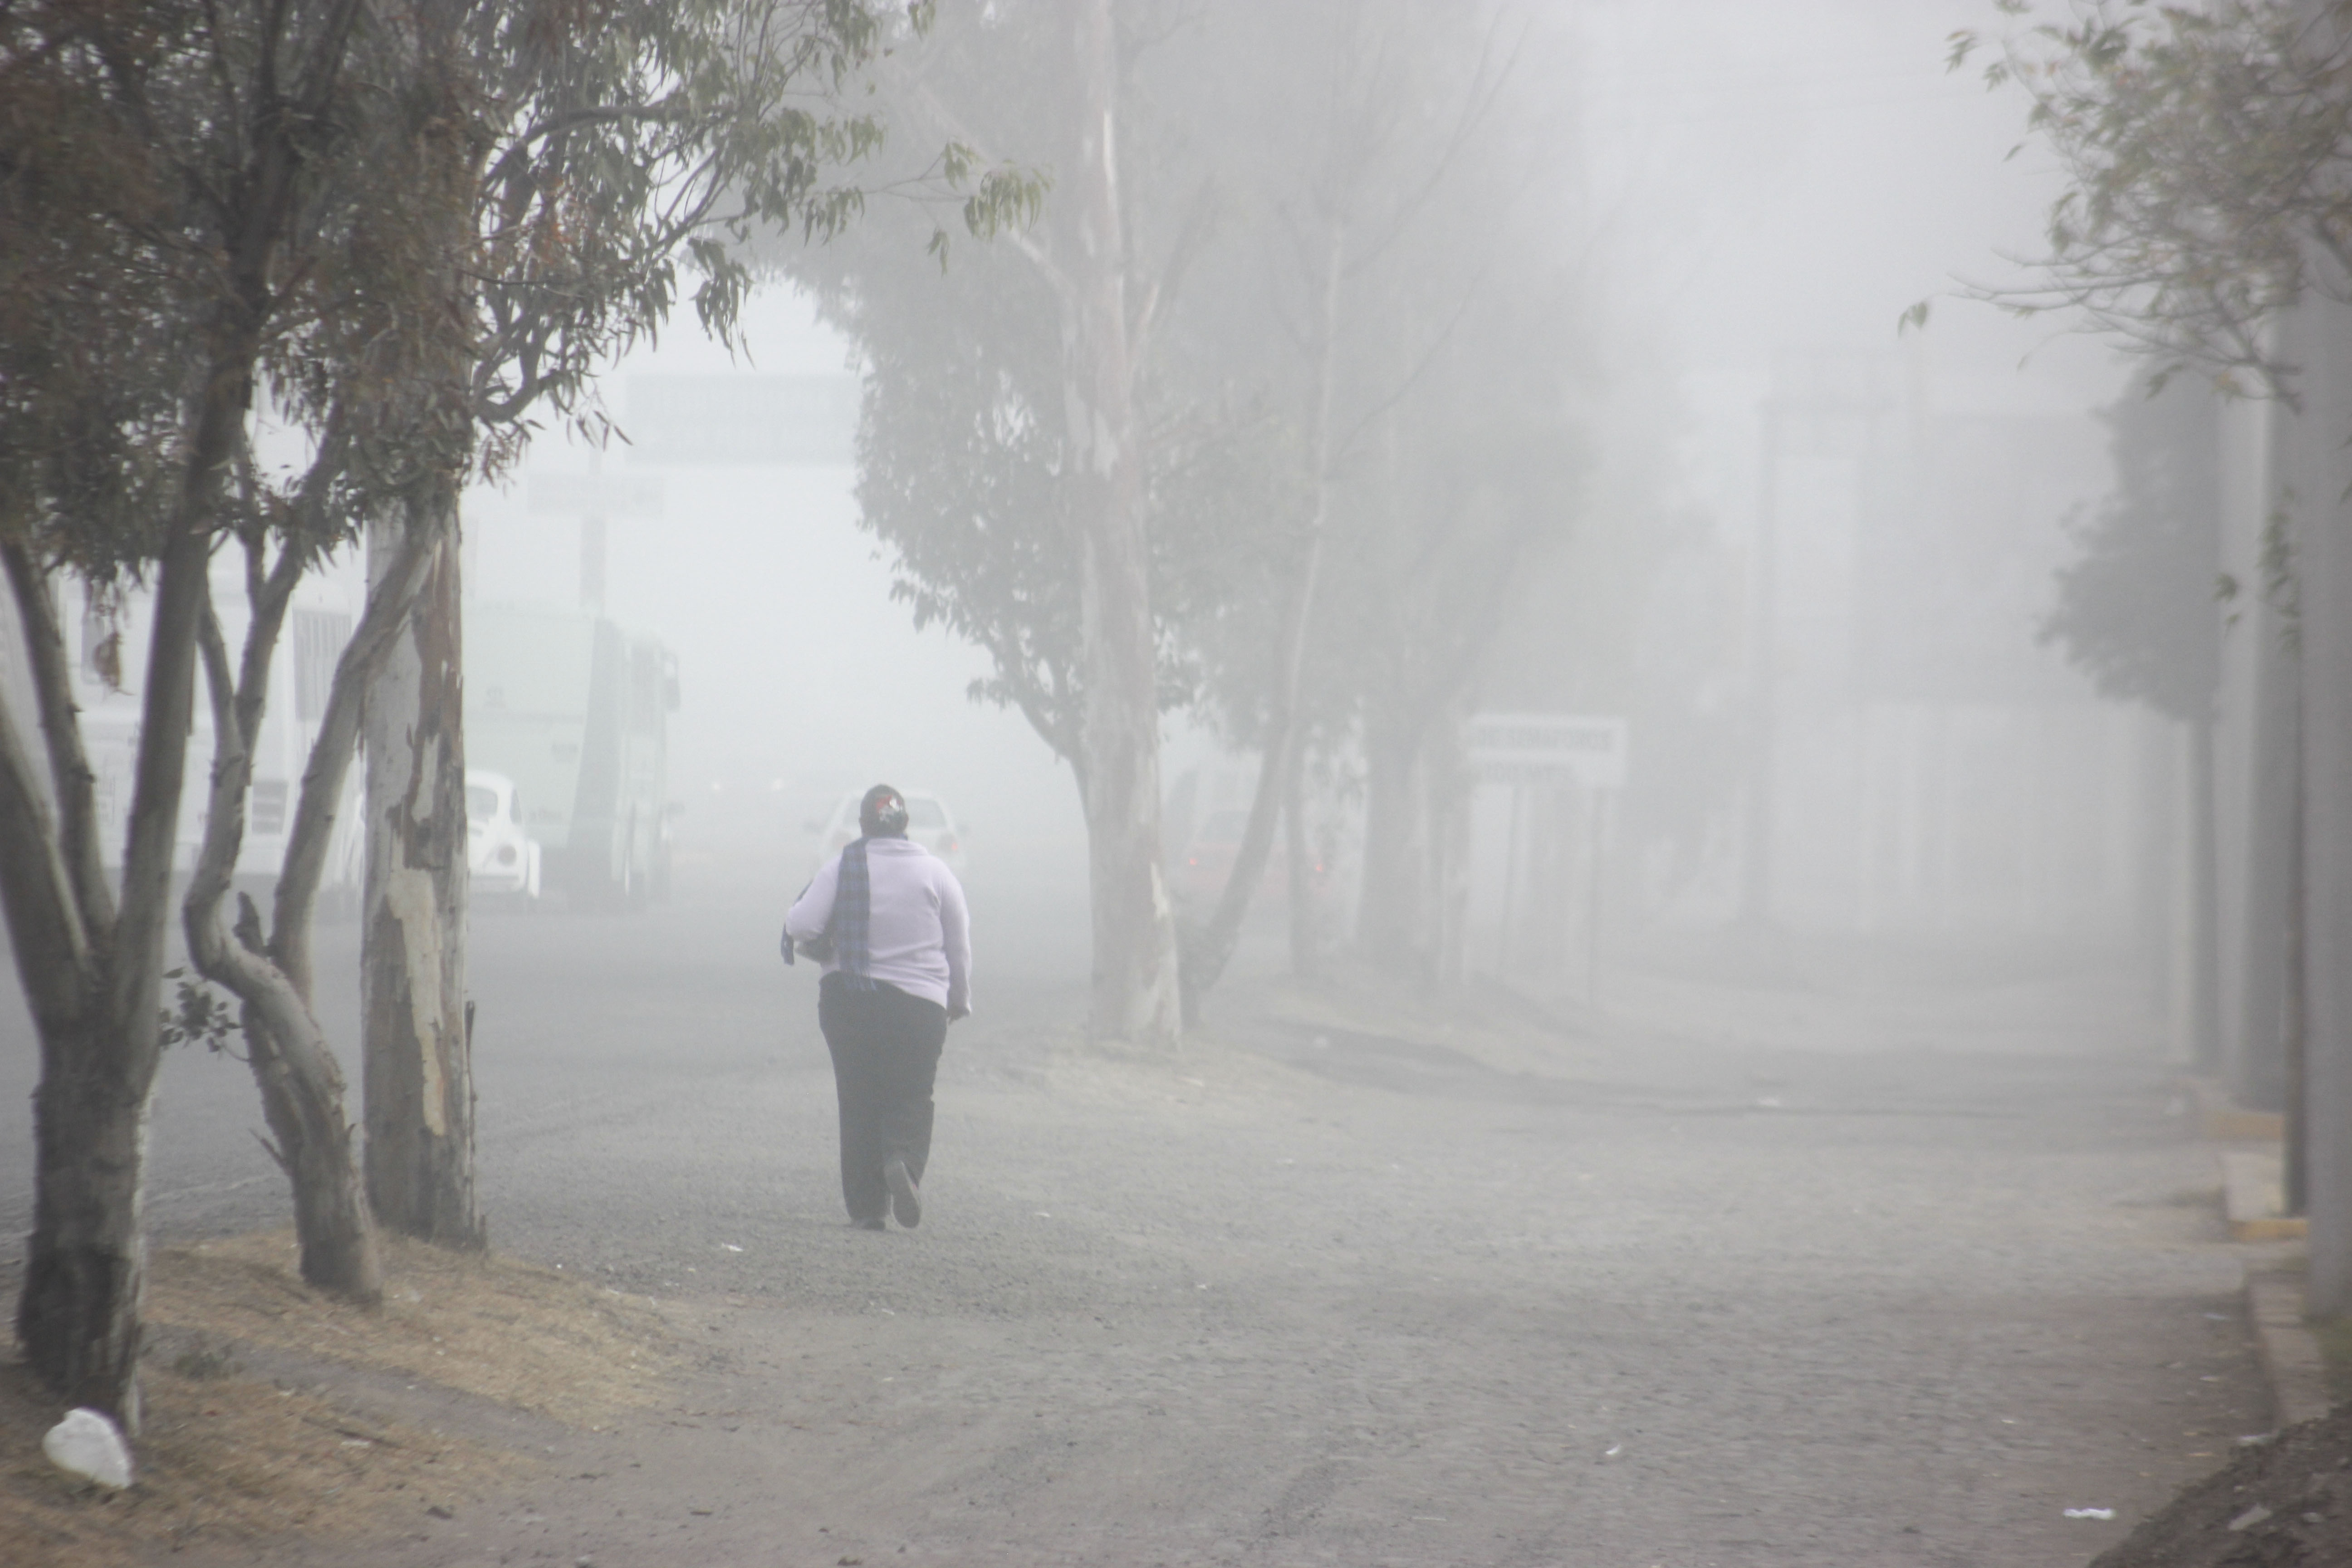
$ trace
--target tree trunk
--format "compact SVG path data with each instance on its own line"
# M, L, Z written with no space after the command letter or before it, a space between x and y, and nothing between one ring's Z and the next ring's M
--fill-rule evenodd
M361 1185L353 1128L342 1113L347 1091L341 1071L313 1022L304 1037L273 1026L267 1009L248 1004L243 1013L250 1064L276 1142L272 1152L289 1177L294 1201L300 1276L307 1283L369 1307L381 1302L383 1289L381 1257L373 1222Z
M2300 923L2295 823L2300 814L2299 657L2281 614L2266 602L2251 608L2238 635L2256 640L2248 657L2253 663L2250 799L2242 809L2245 862L2242 908L2232 912L2240 924L2235 1007L2236 1048L2231 1065L2231 1092L2242 1105L2276 1110L2286 1103L2287 1005L2300 1006L2301 982L2290 976L2290 939Z
M249 1062L276 1143L271 1149L294 1190L301 1275L308 1282L369 1305L381 1300L381 1259L345 1107L347 1085L311 1007L310 918L359 731L362 695L408 616L434 552L421 542L404 536L400 552L376 575L360 624L340 659L304 774L276 892L271 939L262 942L258 912L242 898L235 945L220 929L220 914L241 838L252 737L258 731L271 657L293 584L286 581L256 605L257 637L249 637L242 688L227 700L226 654L212 626L204 644L214 679L216 734L238 743L218 752L205 848L192 880L184 912L190 949L200 969L241 997Z
M36 1096L36 1212L16 1323L30 1367L57 1394L113 1415L127 1432L139 1428L137 1368L145 1268L142 1206L147 1114L160 1054L159 995L193 707L196 637L230 458L247 421L289 217L298 208L305 139L334 98L360 4L335 0L316 16L298 68L288 79L265 69L246 106L252 138L221 219L225 244L214 259L219 289L197 335L206 349L189 383L195 392L158 568L119 910L109 922L70 897L49 893L68 874L54 827L40 810L24 811L14 784L0 780L0 873L19 970L41 1030L44 1078ZM81 948L68 1007L60 976L42 967L61 940ZM57 929L37 932L26 918L46 903ZM278 60L278 35L262 40L266 58Z
M1463 782L1460 716L1450 708L1444 731L1433 740L1426 730L1417 755L1428 852L1429 900L1437 916L1435 977L1441 984L1460 985L1468 975L1465 951L1469 891L1469 816Z
M1381 968L1430 974L1433 957L1428 940L1434 924L1430 908L1430 850L1418 745L1391 730L1368 725L1366 738L1367 786L1362 879L1357 940L1365 956Z
M224 469L245 408L256 344L248 333L235 335L205 392L183 491L159 568L119 913L106 948L89 956L87 998L69 1020L41 1005L44 1079L35 1096L37 1159L35 1215L16 1323L28 1363L49 1388L75 1402L108 1412L135 1433L142 1415L137 1373L145 1265L142 1202L148 1110L160 1055L158 999L193 700L194 638L205 593L211 524L218 510ZM28 933L11 889L11 931L28 995L37 997L56 984L26 974ZM63 872L47 816L36 811L32 842L43 844L52 877ZM0 875L20 875L14 855L0 864Z
M1293 749L1284 810L1286 836L1290 960L1293 975L1309 980L1318 974L1323 937L1318 869L1306 814L1307 795L1303 745Z
M142 1196L148 1121L146 1086L135 1086L120 1040L99 1026L70 1033L42 1035L42 1079L34 1097L36 1208L16 1327L28 1362L59 1399L109 1412L130 1433L139 1428L142 1409L135 1369L142 1340L141 1314L145 1263Z
M1305 722L1299 710L1306 652L1312 625L1332 497L1332 413L1345 228L1334 219L1326 233L1312 382L1314 405L1308 456L1316 483L1314 509L1275 649L1276 685L1269 704L1267 730L1251 809L1216 910L1186 957L1182 978L1184 1016L1188 1023L1197 1017L1201 999L1217 983L1235 950L1248 909L1264 880L1278 813L1297 794ZM1297 899L1299 858L1291 854L1293 968L1301 973L1297 932L1303 909Z
M1173 1047L1181 1029L1177 944L1160 844L1157 667L1143 509L1140 435L1136 418L1125 283L1127 251L1114 138L1118 62L1111 0L1072 0L1072 31L1081 103L1076 162L1066 191L1077 234L1065 258L1065 382L1082 560L1086 769L1094 955L1090 1032L1153 1047Z
M94 844L76 872L73 823L95 821L91 776L81 751L47 580L20 544L0 543L35 679L41 732L48 742L58 831L14 714L0 713L0 889L22 986L37 1031L41 1072L34 1100L36 1208L16 1326L36 1371L64 1398L112 1412L131 1430L138 1422L139 1297L143 1259L139 1207L145 1128L142 1096L133 1115L121 1114L129 1072L121 1038L106 1029L104 952L113 921L110 894L96 867Z
M474 1100L465 1010L467 845L465 810L458 539L453 491L438 486L406 505L397 523L377 522L370 534L370 578L378 579L404 556L391 528L423 531L432 552L417 597L370 687L365 710L366 798L362 992L367 1194L379 1220L400 1233L464 1248L486 1245L474 1187Z
M2222 1067L2221 1000L2220 884L2215 769L2215 724L2210 711L2189 723L2189 900L2188 939L2189 943L2189 1030L2191 1062L2199 1073L2215 1073Z
M382 1300L382 1271L372 1223L360 1192L343 1077L306 999L267 952L257 910L241 894L235 943L222 929L221 915L241 850L255 743L267 706L269 673L294 584L308 561L307 549L290 548L251 600L252 618L239 670L232 671L218 625L208 610L200 637L214 717L215 753L205 837L184 903L184 930L197 971L239 997L248 1060L276 1142L269 1151L290 1180L295 1203L301 1277L310 1284L372 1307Z

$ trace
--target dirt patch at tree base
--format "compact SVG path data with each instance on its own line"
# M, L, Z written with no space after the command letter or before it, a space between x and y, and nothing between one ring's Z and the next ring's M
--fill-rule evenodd
M2286 1430L2267 1443L2248 1449L2226 1468L2186 1489L2162 1510L2142 1522L2125 1541L2095 1560L2091 1568L2337 1568L2352 1562L2352 1404Z
M446 1516L529 1475L533 1466L499 1429L498 1415L595 1428L661 1396L682 1363L652 1306L529 1264L386 1239L384 1306L370 1311L310 1289L297 1278L291 1233L282 1231L157 1252L150 1271L144 1429L136 1443L136 1484L120 1495L75 1485L41 1453L40 1437L65 1412L11 1350L0 1363L0 1534L11 1568L99 1568L200 1543L214 1547L299 1531L308 1536L360 1536L421 1515Z

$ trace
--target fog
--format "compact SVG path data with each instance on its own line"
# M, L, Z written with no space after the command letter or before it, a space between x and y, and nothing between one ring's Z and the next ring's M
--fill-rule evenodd
M675 658L656 778L668 837L658 876L473 900L467 960L482 1200L498 1248L648 1304L692 1345L677 1391L583 1432L371 1384L385 1413L520 1446L592 1488L496 1479L366 1561L807 1562L2002 1563L2086 1556L2269 1417L2178 1084L2218 1003L2201 969L2189 727L2099 693L2046 631L2081 525L2118 486L2110 421L2138 365L2065 317L2014 318L1981 297L2028 283L2062 174L2025 133L2026 99L1944 66L1953 31L2005 25L1990 0L1528 0L1470 37L1448 4L1403 5L1443 49L1318 53L1327 4L1142 5L1120 134L1139 495L1160 611L1161 882L1195 962L1280 722L1303 734L1301 784L1226 968L1175 1046L1090 1037L1089 828L1077 778L1018 706L973 700L997 657L907 601L984 579L1019 605L1049 718L1081 630L1076 494L1115 468L1064 358L1079 313L1054 291L1084 193L1015 47L1037 6L941 7L940 34L875 74L894 133L860 224L829 247L767 233L740 243L762 277L728 344L679 309L597 380L606 441L557 419L461 503L470 765L500 769L526 657L481 630L514 606L597 614L625 631L651 707ZM813 964L779 962L778 929L845 798L881 781L946 803L972 910L973 1016L948 1036L920 1234L873 1237L843 1224L835 1095ZM244 1068L188 1046L167 1055L154 1107L150 1225L165 1246L289 1224ZM1055 178L1030 231L970 235L926 163L946 139ZM360 927L322 924L319 1011L359 1100ZM0 1222L30 1219L31 1116L0 1120ZM32 1026L10 1001L0 1094L36 1083ZM1285 699L1289 582L1317 583ZM333 1381L301 1358L255 1362L290 1388ZM1361 163L1308 142L1345 121L1363 133ZM332 570L346 628L363 568L350 552Z
M2113 348L2054 319L2019 321L1962 293L2021 281L2059 180L2045 153L2022 142L2022 100L1944 67L1948 34L1989 22L1974 5L1787 4L1665 6L1599 3L1531 9L1507 89L1570 132L1530 178L1577 192L1552 233L1589 295L1603 395L1593 438L1603 447L1567 544L1569 592L1619 602L1569 657L1550 691L1520 681L1485 706L1623 711L1645 700L1625 648L1682 636L1674 607L1727 572L1734 595L1757 551L1764 405L1790 354L1868 362L1902 403L1873 438L1890 450L1937 419L2036 425L2034 470L1949 526L1999 537L2011 579L1958 614L1991 617L2016 673L2113 748L2126 746L2054 650L2032 646L2049 571L2063 558L2060 521L2106 489L2103 433L2087 417L2119 395L2127 368ZM656 492L653 509L608 521L607 612L677 652L685 701L671 728L670 776L681 861L799 884L810 821L874 778L941 791L970 826L972 878L1052 917L1019 925L1069 933L1046 967L1083 975L1085 827L1074 779L1017 713L965 698L989 659L939 626L919 633L891 595L892 550L857 527L850 422L857 355L796 289L779 282L754 297L734 352L680 321L613 367L601 390L620 433L601 455L559 431L541 437L519 472L467 498L467 593L478 602L578 602L582 518L532 491L595 472ZM1854 508L1874 508L1856 453L1783 461L1782 611L1790 626L1866 619L1884 582L1852 587ZM692 409L785 381L834 397L804 435L761 450L712 435L679 445ZM1630 802L1615 828L1626 863L1640 860L1643 797L1706 793L1725 755L1678 756L1675 736L1648 734L1635 713ZM1254 764L1181 710L1167 719L1164 787L1205 766L1237 789ZM1795 807L1783 860L1818 861L1849 806L1834 800L1818 823ZM1815 900L1796 924L1853 931L1874 922ZM1753 650L1732 650L1695 680L1753 680ZM1933 302L1925 330L1898 335L1897 317L1916 301ZM1804 771L1808 748L1784 736L1780 767ZM1736 877L1737 846L1715 843L1718 876ZM1646 625L1623 601L1654 605Z
M936 631L919 636L889 596L890 571L856 523L854 473L845 462L785 467L750 463L662 468L619 442L600 458L602 472L626 479L653 474L660 485L660 514L610 521L607 611L616 621L657 637L679 655L682 705L670 732L670 791L687 808L678 826L679 852L688 866L736 865L750 849L781 903L800 887L816 842L804 825L830 814L842 794L882 779L943 792L987 847L979 854L1029 859L1044 877L1084 879L1083 823L1074 784L1018 717L968 701L964 688L986 668L985 657ZM578 603L581 519L530 510L530 485L546 475L588 475L592 453L583 445L547 441L509 486L476 489L466 503L468 594L483 601ZM813 325L808 306L777 290L756 300L739 356L685 329L618 365L604 389L625 433L630 427L631 387L641 377L846 376L847 345Z

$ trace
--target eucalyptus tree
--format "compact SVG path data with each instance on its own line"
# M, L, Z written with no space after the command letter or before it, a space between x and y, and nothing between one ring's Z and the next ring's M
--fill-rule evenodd
M1117 180L1055 190L1056 220L1034 242L928 276L879 224L853 245L778 257L857 344L867 381L859 454L862 521L895 551L898 596L992 656L974 696L1017 708L1077 773L1097 854L1097 1028L1114 1035L1139 988L1119 954L1138 902L1113 896L1136 797L1097 781L1105 733L1138 737L1153 705L1132 694L1105 728L1107 605L1139 615L1138 599L1095 576L1108 554L1097 474L1105 330L1073 300L1114 272L1127 302L1123 353L1141 489L1142 563L1160 710L1187 705L1265 760L1236 866L1207 921L1182 928L1181 1000L1189 1013L1223 971L1286 814L1298 877L1310 866L1296 800L1307 735L1341 748L1378 715L1383 827L1443 713L1472 678L1528 552L1566 521L1559 478L1574 461L1559 379L1575 375L1581 294L1561 277L1553 195L1525 200L1549 124L1502 89L1518 36L1506 10L1390 0L1366 6L1134 4L1114 7ZM1090 78L1062 53L1075 33L1066 7L1033 0L961 17L889 73L894 110L991 151L1093 178L1070 130L1097 114ZM1489 468L1462 461L1405 509L1392 480L1522 430L1552 459ZM1500 528L1490 503L1515 484L1532 498ZM1367 845L1384 872L1419 828ZM1402 871L1383 881L1383 898L1423 902ZM1311 964L1315 934L1293 931L1297 962ZM1292 912L1303 926L1313 901L1300 888Z
M42 1049L36 1103L36 1204L16 1325L30 1367L65 1398L110 1411L135 1430L144 1260L140 1219L146 1115L161 1047L160 981L210 555L236 510L229 481L265 366L295 335L299 282L328 240L333 204L322 196L351 172L340 111L364 6L357 0L302 5L57 4L0 10L0 159L8 212L5 346L11 405L4 525L8 577L26 632L47 781L9 714L0 727L0 900ZM81 744L49 582L62 569L110 583L132 574L153 584L134 785L120 880L103 871L94 781ZM67 451L28 456L16 431L66 439ZM78 158L103 158L96 178L76 179ZM43 244L49 235L77 237L79 257Z
M1180 1029L1176 940L1160 839L1159 715L1192 699L1202 666L1192 636L1267 581L1265 563L1286 548L1282 429L1247 386L1214 387L1169 372L1185 269L1207 237L1209 210L1174 139L1162 137L1136 80L1151 58L1160 8L1093 0L1022 0L945 21L925 47L900 55L887 79L893 115L1051 175L1054 191L1037 231L937 273L914 267L887 216L850 247L772 251L777 265L816 292L826 317L856 341L868 375L859 450L862 521L895 550L898 595L921 624L940 623L988 650L994 668L972 695L1017 708L1075 773L1088 823L1095 961L1091 1027L1097 1035L1165 1046Z

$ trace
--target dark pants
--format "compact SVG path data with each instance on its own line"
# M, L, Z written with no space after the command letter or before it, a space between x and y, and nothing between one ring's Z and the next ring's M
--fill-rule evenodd
M835 1065L840 1119L840 1154L843 1194L853 1221L882 1217L890 1205L883 1170L892 1156L903 1160L910 1175L919 1184L927 1163L934 1117L933 1086L949 1022L943 1006L878 983L873 991L853 990L840 973L827 973L820 985L819 1021Z

